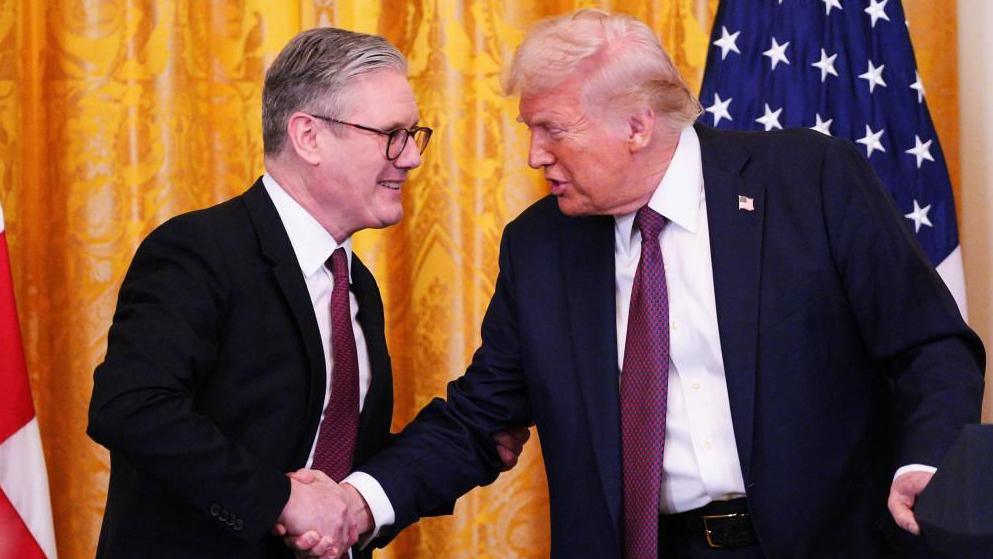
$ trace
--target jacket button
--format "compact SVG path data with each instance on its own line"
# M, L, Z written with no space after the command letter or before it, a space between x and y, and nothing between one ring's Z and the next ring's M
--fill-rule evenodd
M221 507L217 504L215 503L210 505L209 511L211 515L216 517L220 513Z

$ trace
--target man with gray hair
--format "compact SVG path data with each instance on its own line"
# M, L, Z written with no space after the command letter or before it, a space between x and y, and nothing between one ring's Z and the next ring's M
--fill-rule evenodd
M376 489L360 474L345 476L388 442L392 411L392 377L385 337L382 299L373 276L352 251L350 236L361 229L386 227L402 219L401 189L429 141L432 130L421 125L404 57L384 38L323 27L300 33L283 49L266 74L262 109L266 173L245 193L219 205L173 218L152 232L138 249L122 286L104 361L95 371L88 434L111 451L110 488L97 556L128 558L263 558L292 556L277 534L294 543L321 542L329 557L339 557L360 535L353 517L367 524L390 524L392 512L375 506ZM352 557L370 555L355 547ZM306 466L314 471L286 475ZM356 488L368 495L371 509Z
M390 447L360 466L383 487L396 516L390 532L415 521L426 510L494 479L500 464L487 436L510 425L536 423L548 476L553 557L610 559L910 557L921 549L911 505L964 423L978 421L984 356L982 345L960 316L954 301L915 244L864 158L847 142L806 130L765 133L724 133L693 122L701 109L650 28L632 17L586 9L537 24L516 52L507 88L520 94L520 120L530 131L529 165L545 174L550 193L505 227L495 291L482 325L482 343L464 376L449 384L447 401L434 400Z

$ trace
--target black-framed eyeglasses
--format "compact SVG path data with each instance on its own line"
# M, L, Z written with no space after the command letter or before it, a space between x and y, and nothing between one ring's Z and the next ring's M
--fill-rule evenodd
M433 132L431 128L420 126L414 126L408 129L402 128L391 130L383 130L332 118L326 116L307 113L314 117L329 122L348 126L385 136L387 137L386 158L390 161L396 160L403 152L409 139L412 138L420 153L424 152Z

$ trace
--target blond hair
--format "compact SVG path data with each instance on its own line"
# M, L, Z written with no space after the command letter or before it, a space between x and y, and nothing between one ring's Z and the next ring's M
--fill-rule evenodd
M504 89L507 94L534 94L554 88L573 76L586 74L583 84L583 99L590 106L601 104L621 110L646 104L669 121L674 129L680 129L692 123L701 112L700 104L691 92L651 28L632 16L593 9L583 9L572 13L543 20L532 29L518 48L504 80Z

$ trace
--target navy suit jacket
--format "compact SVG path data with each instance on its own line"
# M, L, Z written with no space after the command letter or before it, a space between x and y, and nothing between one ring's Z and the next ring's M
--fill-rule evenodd
M884 504L895 467L909 463L936 464L964 424L979 420L984 352L979 340L964 323L949 292L924 257L864 158L850 143L805 130L770 133L731 133L699 126L719 330L738 454L758 538L768 558L881 557L891 548L884 533L897 534ZM494 479L499 466L488 435L509 425L537 423L551 497L552 557L621 557L622 493L617 353L615 322L614 221L610 216L571 218L562 214L551 196L534 204L505 228L497 284L482 326L482 343L465 375L449 384L447 401L435 400L410 424L397 443L362 466L382 483L397 512L397 529L417 520L423 510ZM754 198L754 211L739 211L738 195Z
M88 434L110 450L111 468L108 497L97 553L99 558L291 558L293 553L268 532L290 495L286 472L304 467L321 417L325 392L325 362L319 330L304 278L284 227L260 180L244 194L214 207L173 218L155 230L139 247L121 289L105 359L95 372ZM366 337L371 367L371 383L361 415L355 459L357 464L389 442L393 398L390 359L386 348L382 300L373 276L357 257L352 257L352 287L359 304L358 320Z

